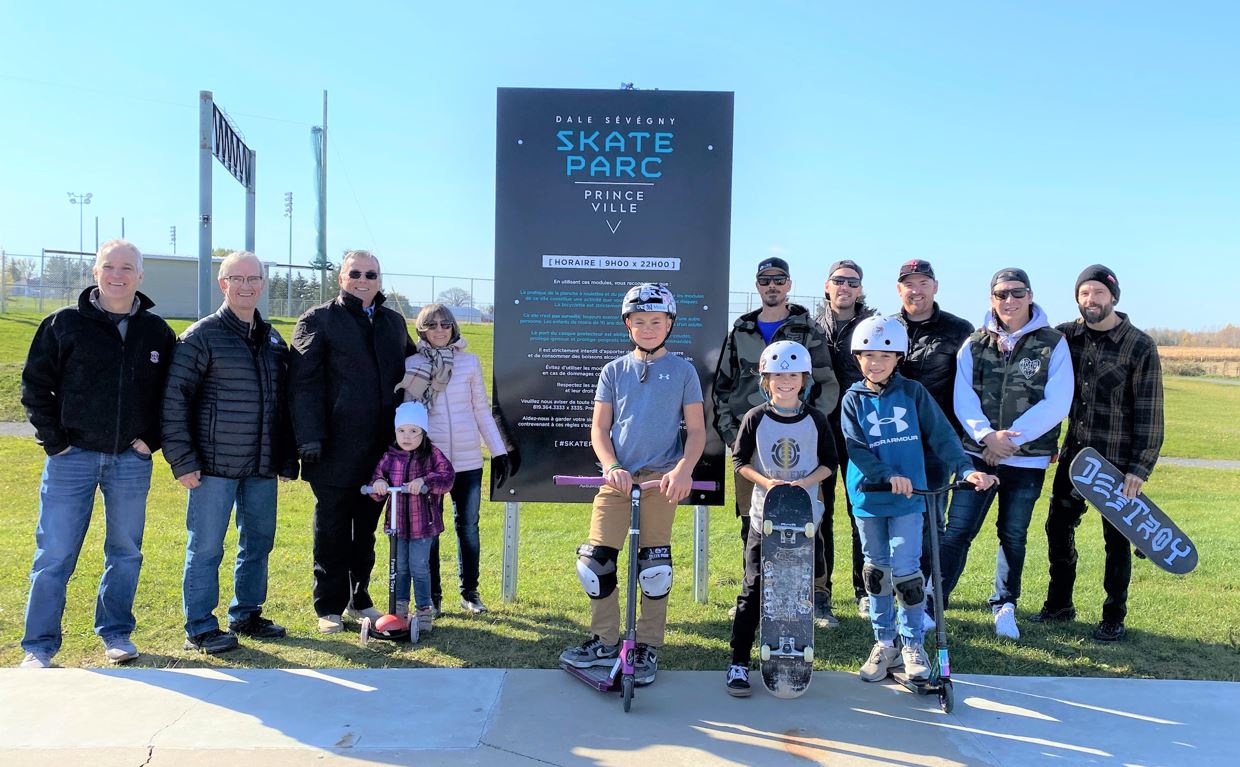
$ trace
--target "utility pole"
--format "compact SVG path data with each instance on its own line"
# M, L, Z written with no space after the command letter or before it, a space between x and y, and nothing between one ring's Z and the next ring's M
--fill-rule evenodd
M173 254L174 256L177 251L177 239L176 226L174 225L170 227L170 238Z
M286 315L292 316L292 295L293 241L293 193L290 191L285 194L285 215L289 220L288 254L289 266L287 277L287 292Z

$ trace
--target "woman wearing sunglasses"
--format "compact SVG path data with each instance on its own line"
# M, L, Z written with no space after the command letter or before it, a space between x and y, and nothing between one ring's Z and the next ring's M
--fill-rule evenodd
M457 558L461 607L469 613L478 614L487 610L479 595L479 559L480 555L479 522L483 460L481 444L484 440L493 460L496 487L502 486L509 474L509 464L504 442L492 417L479 357L464 350L467 343L461 336L457 322L448 307L436 303L423 306L415 322L418 337L416 353L407 358L405 379L396 387L404 390L404 401L422 401L429 411L429 435L433 443L445 453L456 472L454 484L450 492L458 544ZM440 613L442 597L439 563L439 544L437 538L430 555L433 602L436 614Z

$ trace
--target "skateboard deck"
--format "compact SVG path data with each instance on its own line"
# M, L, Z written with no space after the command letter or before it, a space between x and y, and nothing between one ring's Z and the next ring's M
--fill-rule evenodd
M760 641L761 670L764 684L773 695L782 698L794 698L803 694L812 679L814 630L813 613L813 559L814 551L812 507L809 495L802 488L782 485L774 487L766 496L763 510L764 527L761 545L761 608Z
M1072 483L1077 492L1106 519L1129 539L1137 550L1162 569L1175 574L1185 574L1193 570L1198 562L1198 551L1187 535L1152 501L1143 492L1130 501L1121 494L1125 475L1095 449L1086 446L1075 456L1069 468Z

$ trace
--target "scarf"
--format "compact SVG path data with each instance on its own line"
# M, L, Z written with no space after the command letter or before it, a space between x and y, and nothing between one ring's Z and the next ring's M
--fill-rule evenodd
M418 340L417 345L418 354L409 357L406 362L406 373L401 382L395 387L396 392L405 389L405 401L421 401L430 411L437 395L445 389L451 377L455 350L453 346L435 348L424 340Z

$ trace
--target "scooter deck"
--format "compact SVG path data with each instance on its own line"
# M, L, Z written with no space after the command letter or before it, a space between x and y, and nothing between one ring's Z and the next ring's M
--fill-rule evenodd
M605 667L595 666L584 668L580 668L561 662L559 667L574 677L586 684L602 692L611 692L620 690L618 682L618 671L614 665Z
M775 697L794 698L804 693L812 680L814 631L813 612L813 535L806 535L806 526L813 523L811 499L806 491L798 487L779 485L767 494L763 510L764 521L772 528L770 534L764 533L761 545L761 611L760 640L763 659L761 669L764 684Z

